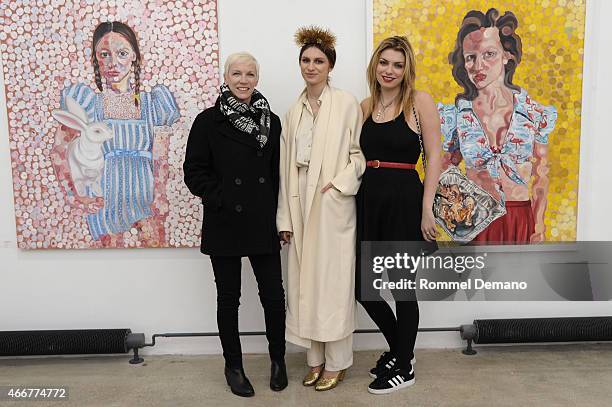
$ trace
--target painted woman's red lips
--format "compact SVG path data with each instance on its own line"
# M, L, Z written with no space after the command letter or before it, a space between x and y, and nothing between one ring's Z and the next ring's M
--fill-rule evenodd
M117 71L107 71L105 75L108 76L115 76L119 75L119 72Z
M486 79L486 75L482 73L479 73L475 75L474 78L475 81L478 82L484 81Z

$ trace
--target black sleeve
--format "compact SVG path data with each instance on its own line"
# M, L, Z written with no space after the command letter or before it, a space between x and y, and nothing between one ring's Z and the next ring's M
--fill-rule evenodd
M275 132L275 136L273 139L274 144L273 146L271 164L271 172L273 185L273 189L275 198L275 205L279 204L278 203L279 183L279 170L280 148L280 135L282 130L280 121L278 117L274 116Z
M209 132L214 126L206 116L205 113L201 113L195 119L190 131L186 149L185 160L183 164L184 176L184 181L191 193L202 198L203 202L212 207L221 207L221 201L220 197L221 193L220 177L215 172L213 162L213 154L209 138Z

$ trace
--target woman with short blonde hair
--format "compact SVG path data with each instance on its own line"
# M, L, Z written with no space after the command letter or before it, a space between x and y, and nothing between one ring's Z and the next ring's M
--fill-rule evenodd
M207 109L196 117L189 135L184 165L185 182L191 192L202 199L204 211L201 239L201 252L210 256L217 290L217 321L225 362L225 378L233 393L245 397L254 396L254 390L243 369L238 324L238 310L241 291L241 257L248 257L257 281L260 300L263 307L271 364L270 388L275 391L283 390L287 385L287 376L284 358L285 350L285 302L280 259L280 247L275 226L278 191L278 167L281 124L279 118L271 111L267 100L256 88L259 77L259 68L254 56L244 52L230 55L225 64L224 83L220 89L220 94L214 106Z

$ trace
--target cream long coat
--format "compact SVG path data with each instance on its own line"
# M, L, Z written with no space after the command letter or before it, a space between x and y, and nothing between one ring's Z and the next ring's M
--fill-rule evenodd
M305 347L310 347L310 341L328 342L342 339L352 334L355 324L354 270L355 264L356 203L355 199L365 167L365 160L359 145L362 115L358 101L350 93L327 86L321 97L321 104L313 133L312 149L307 178L307 189L304 220L300 203L295 138L303 107L302 99L305 90L286 115L282 128L280 154L280 183L277 222L278 231L290 231L294 234L289 247L288 257L286 340ZM320 190L330 182L335 186L323 194Z

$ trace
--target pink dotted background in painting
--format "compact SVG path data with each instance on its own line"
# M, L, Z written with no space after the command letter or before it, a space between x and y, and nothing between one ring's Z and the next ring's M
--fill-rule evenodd
M196 115L215 101L219 84L216 0L162 1L93 1L40 0L4 1L0 3L0 43L6 95L17 230L17 243L19 248L102 248L102 243L91 238L83 211L70 206L54 172L49 155L58 125L49 112L59 107L61 90L73 83L87 83L95 90L93 69L90 61L92 33L97 24L104 21L123 21L133 28L137 35L142 56L142 91L149 92L157 83L167 86L174 95L180 110L181 119L171 127L162 130L169 139L167 158L169 175L165 190L167 203L156 209L163 213L165 236L159 247L193 247L199 244L201 206L183 184L182 164L189 128ZM141 247L147 245L138 240L138 233L133 229L123 234L120 247Z

